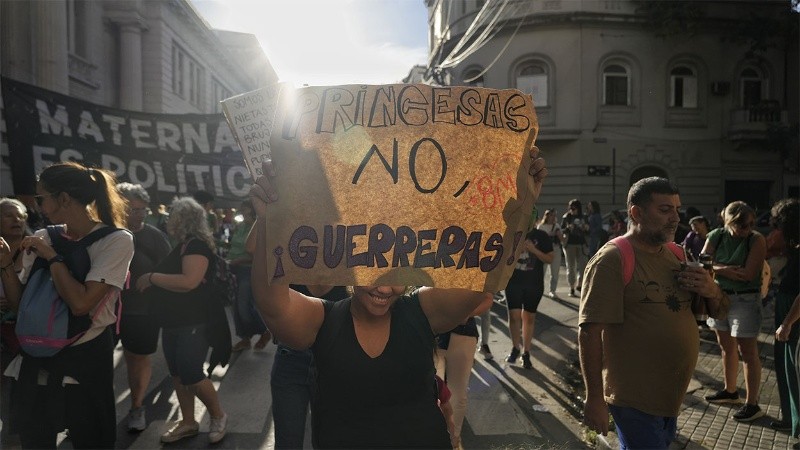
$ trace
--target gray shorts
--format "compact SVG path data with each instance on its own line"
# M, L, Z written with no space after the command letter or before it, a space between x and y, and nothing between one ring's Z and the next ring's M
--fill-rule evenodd
M711 318L707 319L708 326L712 329L720 331L729 331L732 337L752 338L758 336L760 331L762 319L762 309L760 293L750 293L746 294L728 294L730 299L730 307L727 319L722 320L718 320Z

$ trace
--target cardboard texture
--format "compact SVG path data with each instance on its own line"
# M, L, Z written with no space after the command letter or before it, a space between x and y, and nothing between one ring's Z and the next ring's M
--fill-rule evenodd
M272 283L343 285L407 285L467 288L480 291L503 290L514 268L535 200L531 193L530 154L539 130L531 97L515 90L397 84L393 85L358 85L281 89L268 149L273 162L278 200L269 205L267 221L268 281ZM253 154L237 133L248 167L260 174ZM226 100L226 114L233 130L242 123L232 122ZM261 94L263 104L275 98Z

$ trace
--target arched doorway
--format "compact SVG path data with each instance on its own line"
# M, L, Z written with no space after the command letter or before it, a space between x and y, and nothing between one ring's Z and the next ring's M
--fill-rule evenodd
M642 179L655 176L657 177L668 178L668 176L665 170L659 167L653 166L643 166L634 170L631 174L629 180L629 187L636 182Z

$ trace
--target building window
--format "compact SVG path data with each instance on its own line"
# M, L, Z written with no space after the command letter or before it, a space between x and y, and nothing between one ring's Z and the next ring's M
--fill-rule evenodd
M181 98L185 98L184 83L184 62L185 56L182 50L174 44L172 50L172 91Z
M670 107L687 108L697 108L697 103L698 91L697 76L695 72L692 68L685 66L677 66L670 73Z
M617 105L630 106L630 77L627 68L617 64L613 64L606 67L603 72L604 95L603 100L603 105Z
M221 101L228 98L232 96L232 92L228 89L216 78L212 78L212 87L214 106L214 112L222 112Z
M740 90L741 106L747 108L757 105L763 100L766 87L766 81L760 72L754 68L750 67L744 69L740 74Z
M199 107L202 103L203 69L201 65L191 57L177 44L173 42L172 51L172 91L181 98L186 99L192 104Z
M67 7L67 29L68 51L73 54L82 57L86 57L86 36L85 32L86 28L86 10L87 6L84 0L68 0L66 5Z
M534 103L536 107L545 107L549 105L548 92L548 68L546 64L538 62L523 64L516 78L516 88L533 96Z
M469 86L480 87L484 87L484 78L482 74L482 70L478 69L469 69L463 76L463 81L465 85Z

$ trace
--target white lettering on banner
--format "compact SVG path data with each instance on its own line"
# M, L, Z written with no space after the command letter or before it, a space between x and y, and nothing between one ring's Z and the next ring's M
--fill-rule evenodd
M68 114L65 107L62 105L57 105L55 113L51 115L48 105L45 101L37 99L36 101L36 105L39 115L39 119L42 133L57 135L62 135L67 137L71 137L72 133L69 127Z
M99 165L103 168L113 172L116 178L127 177L133 183L141 184L146 189L153 187L159 191L169 193L186 194L190 192L189 186L193 185L190 191L207 189L206 181L212 182L215 195L224 196L227 192L237 197L243 197L247 195L250 187L248 170L242 165L225 167L219 165L183 164L175 164L175 171L167 174L164 169L164 164L158 161L150 162L137 159L126 161L114 155L103 153L99 154ZM66 149L58 150L52 147L33 145L33 162L37 173L55 162L75 161L80 162L85 159L83 153L74 149ZM210 177L210 181L203 177ZM187 184L187 173L189 177Z
M51 106L46 101L37 99L36 103L41 133L57 136L72 137L74 133L78 138L89 141L95 144L104 143L110 134L112 145L123 146L123 136L129 135L135 148L182 152L189 154L200 154L223 153L226 149L232 151L240 151L233 134L226 122L221 119L216 125L216 131L213 137L209 135L209 124L214 128L214 122L174 122L131 118L109 114L101 114L99 122L90 110L84 110L79 113L80 120L75 124L70 124L69 113L64 105L54 105L55 110L51 113ZM271 126L271 120L263 121L259 125L265 128Z
M130 119L131 135L134 141L135 148L153 148L157 147L152 143L143 141L144 138L150 138L150 133L139 128L144 127L152 127L152 121L134 119Z
M120 126L125 124L126 120L124 117L116 116L108 114L102 114L103 121L107 122L112 133L112 140L114 144L118 146L121 145L121 135L119 131Z
M160 191L176 193L176 187L167 183L164 174L163 168L160 162L153 162L156 175L156 188Z
M152 168L147 164L138 160L131 160L128 165L129 169L128 176L132 183L137 184L141 184L143 187L148 188L152 186L155 180L155 174ZM146 178L140 178L138 169L140 169L146 174Z
M157 137L157 145L160 150L167 150L168 146L170 150L181 151L178 141L180 140L181 134L180 128L175 124L167 122L156 122Z
M206 138L206 124L202 123L198 124L200 129L196 130L193 126L193 124L187 123L183 123L184 149L187 154L190 154L194 152L194 147L196 144L201 153L207 154L210 152L208 140Z
M104 168L113 172L116 178L118 178L125 174L126 171L125 166L125 161L118 157L111 155L103 154L101 158L101 166Z
M81 120L77 132L79 137L86 139L86 135L91 135L97 144L105 141L101 130L88 111L83 111L80 116Z

